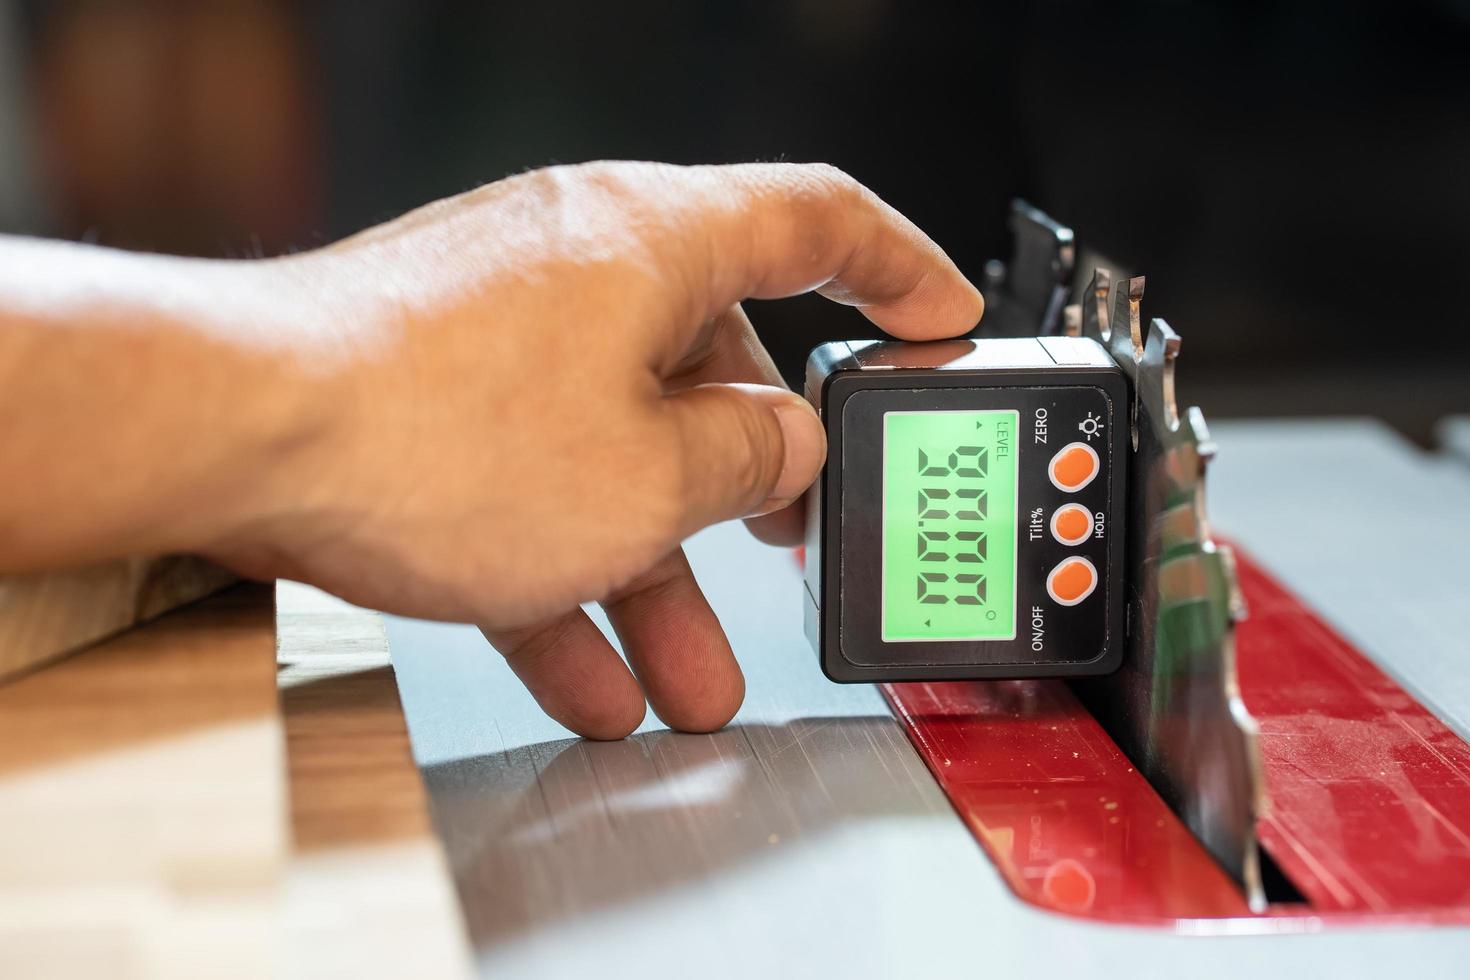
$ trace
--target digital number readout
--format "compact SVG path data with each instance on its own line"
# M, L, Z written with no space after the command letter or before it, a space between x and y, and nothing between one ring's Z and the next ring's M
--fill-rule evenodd
M884 414L883 475L882 638L884 642L986 640L1012 639L1015 635L1017 517L1017 436L1019 413L1013 410L890 412Z

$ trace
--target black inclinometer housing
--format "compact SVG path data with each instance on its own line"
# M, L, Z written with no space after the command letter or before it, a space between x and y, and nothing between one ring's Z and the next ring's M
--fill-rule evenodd
M1117 669L1126 645L1124 554L1129 432L1129 392L1124 375L1108 353L1090 338L990 338L917 343L890 341L831 342L813 350L807 365L805 394L821 415L829 442L827 466L808 494L805 554L806 629L825 674L837 683L1098 675ZM884 420L887 413L988 411L1000 409L1017 411L1013 638L884 641ZM1066 544L1051 520L1065 508L1075 528L1081 507L1093 519L1084 539ZM1095 466L1085 485L1069 490L1065 475L1085 472Z

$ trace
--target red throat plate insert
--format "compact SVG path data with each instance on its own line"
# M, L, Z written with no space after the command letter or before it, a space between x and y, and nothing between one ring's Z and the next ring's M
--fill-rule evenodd
M1340 924L1470 924L1470 747L1247 556L1237 551L1239 579L1250 613L1237 632L1237 663L1243 699L1257 720L1271 808L1257 826L1262 847L1306 900L1272 905L1264 914L1252 914L1237 888L1060 680L884 684L884 693L921 756L1018 898L1046 909L1098 920L1155 925L1193 932L1296 931Z

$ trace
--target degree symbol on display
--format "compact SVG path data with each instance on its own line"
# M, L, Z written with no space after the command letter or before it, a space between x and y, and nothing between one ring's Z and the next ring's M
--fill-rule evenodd
M1092 438L1099 435L1104 426L1100 416L1095 416L1089 411L1086 418L1078 424L1078 428L1084 435L1086 440L1090 442Z

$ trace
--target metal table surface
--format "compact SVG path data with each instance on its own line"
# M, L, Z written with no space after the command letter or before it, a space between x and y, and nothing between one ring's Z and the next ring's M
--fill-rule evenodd
M1339 976L1377 976L1410 963L1417 976L1465 976L1470 970L1470 930L1330 930L1316 934L1201 937L1088 923L1037 911L1014 898L930 777L874 687L832 685L821 676L803 635L800 581L790 554L757 545L735 524L704 531L687 545L695 571L731 637L747 675L748 700L730 728L710 736L670 734L652 718L625 743L585 743L547 719L473 628L390 618L388 631L407 718L481 972L486 976L911 976L1284 977L1326 968ZM1464 668L1470 614L1459 566L1470 549L1470 466L1421 453L1373 422L1344 420L1217 425L1220 459L1212 472L1211 509L1217 528L1252 553L1463 735L1470 734L1470 678Z

